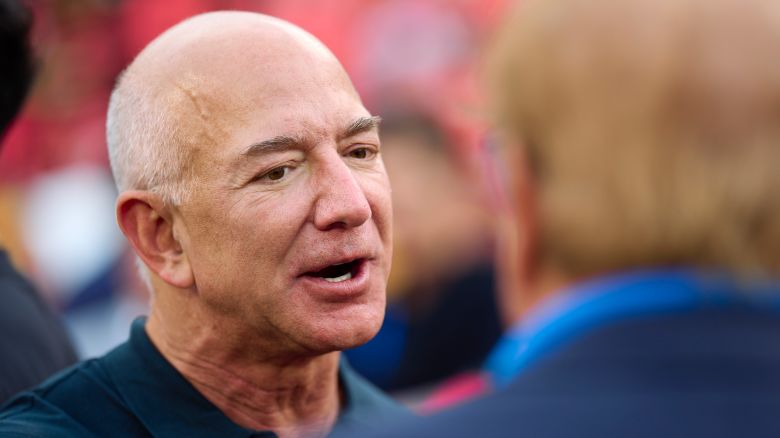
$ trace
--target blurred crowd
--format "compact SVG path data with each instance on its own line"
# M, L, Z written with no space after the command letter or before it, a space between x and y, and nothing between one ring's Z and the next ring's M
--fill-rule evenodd
M263 12L296 23L322 40L344 64L369 110L383 117L383 153L392 182L395 211L395 253L388 293L390 298L386 323L374 341L347 354L355 367L383 388L415 394L450 376L479 366L501 332L494 294L491 220L484 207L490 200L476 175L485 170L478 151L483 129L480 109L482 101L477 85L480 50L504 10L503 0L337 0L313 2L304 0L41 0L28 3L34 14L33 41L40 65L37 80L27 104L5 139L0 162L0 233L15 265L32 278L48 301L63 315L82 358L100 355L122 341L133 318L147 311L148 293L136 274L135 262L114 222L115 189L109 171L105 140L106 105L116 77L142 48L165 29L187 17L210 10L233 9Z

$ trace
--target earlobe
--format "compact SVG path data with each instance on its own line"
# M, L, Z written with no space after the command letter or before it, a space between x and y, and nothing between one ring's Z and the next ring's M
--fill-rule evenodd
M178 288L190 288L194 283L194 279L189 261L174 231L173 217L160 198L155 194L145 191L127 191L120 194L117 201L116 210L118 224L138 256L143 260L150 270L167 283Z

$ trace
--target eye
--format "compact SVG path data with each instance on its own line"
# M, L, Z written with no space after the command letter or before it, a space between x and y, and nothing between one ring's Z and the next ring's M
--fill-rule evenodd
M290 172L293 168L290 166L281 166L274 168L263 174L257 177L257 180L265 182L274 182L279 181L286 177Z
M288 173L289 169L288 167L281 167L272 170L264 175L269 180L274 181L282 179Z
M376 153L375 151L367 147L359 147L350 151L348 154L350 157L363 160L372 158Z

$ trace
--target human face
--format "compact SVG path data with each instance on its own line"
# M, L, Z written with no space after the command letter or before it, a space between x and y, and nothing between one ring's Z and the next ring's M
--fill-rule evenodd
M386 282L389 272L392 248L390 187L380 153L376 122L363 106L340 66L327 65L312 73L309 62L297 63L291 60L282 73L252 83L253 73L247 70L241 91L219 90L201 102L214 117L213 121L215 145L197 149L194 170L196 176L190 198L177 209L183 228L181 241L194 275L199 300L223 326L244 334L251 332L267 351L279 354L320 353L352 347L368 341L379 328L384 315Z

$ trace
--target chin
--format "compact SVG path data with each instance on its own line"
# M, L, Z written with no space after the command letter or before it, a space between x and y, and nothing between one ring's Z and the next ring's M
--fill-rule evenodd
M347 315L331 315L315 329L312 341L322 353L345 350L363 345L372 339L378 332L382 325L384 317L384 303L380 308L373 310L362 309L358 312L351 312Z

